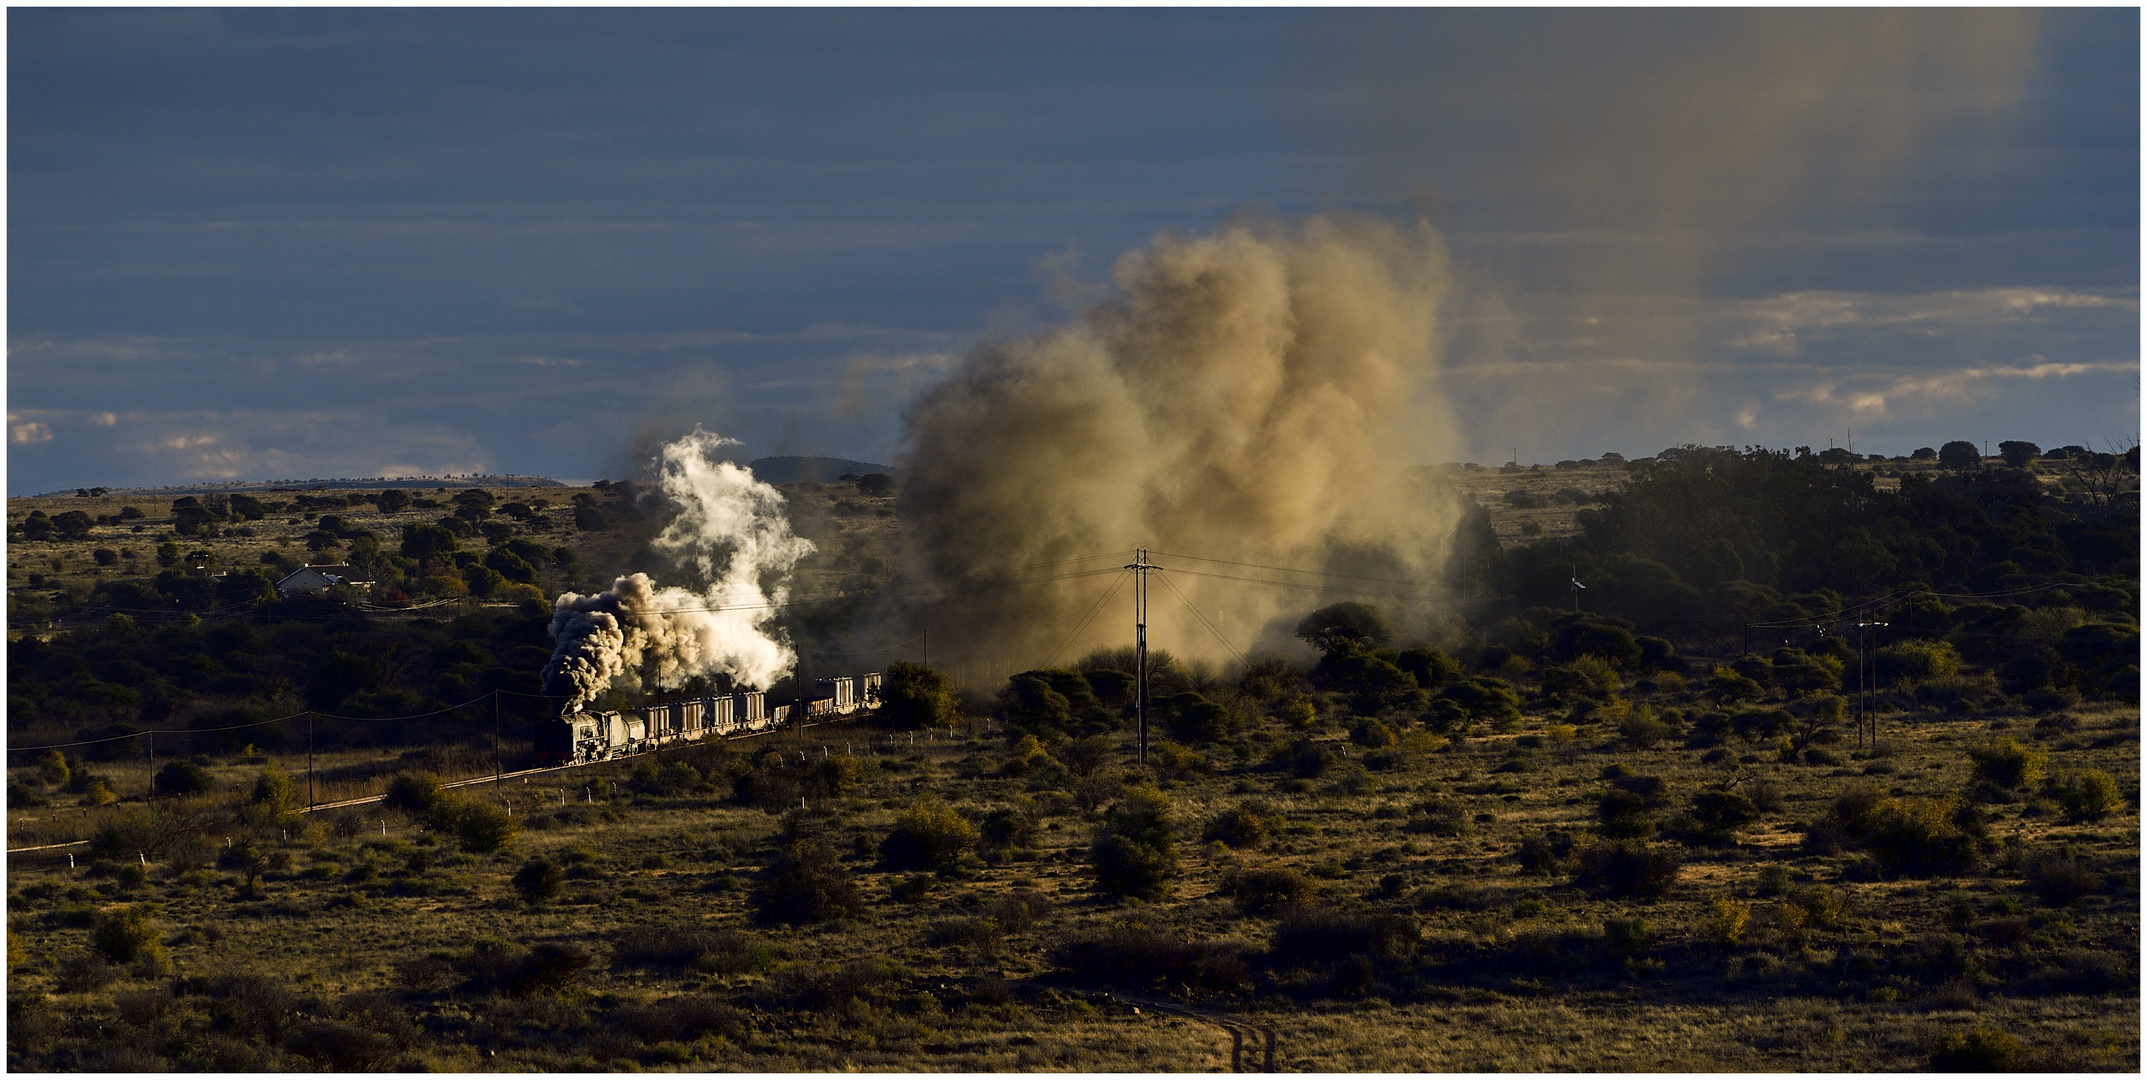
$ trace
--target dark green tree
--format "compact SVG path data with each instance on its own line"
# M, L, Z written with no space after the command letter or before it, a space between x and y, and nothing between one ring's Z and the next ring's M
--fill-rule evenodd
M1295 635L1325 653L1347 650L1361 651L1381 647L1391 638L1391 629L1384 616L1371 606L1353 601L1345 601L1316 610L1303 618L1295 628Z
M956 715L953 689L947 677L940 671L906 661L894 661L885 670L879 692L878 719L882 725L901 730L943 727L952 723Z
M2009 440L1998 443L1999 455L2006 465L2017 468L2024 468L2034 462L2041 455L2041 449L2036 443L2014 440Z
M1940 463L1943 467L1958 471L1970 469L1980 464L1982 457L1980 450L1974 443L1964 440L1954 440L1944 444L1939 448L1938 457Z

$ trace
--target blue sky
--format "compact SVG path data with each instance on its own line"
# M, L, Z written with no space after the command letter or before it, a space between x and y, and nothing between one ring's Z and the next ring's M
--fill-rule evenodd
M1820 445L1853 429L1859 450L1901 452L1953 438L2126 443L2139 432L2139 30L2136 10L1885 18L1875 15L1539 12L1073 11L63 10L9 9L8 485L14 495L89 485L488 471L585 478L626 475L652 442L700 424L745 440L744 454L819 453L888 462L900 452L902 403L979 340L1036 330L1100 293L1112 260L1165 230L1206 231L1240 213L1428 215L1448 236L1457 276L1442 338L1456 458L1546 460L1691 442Z

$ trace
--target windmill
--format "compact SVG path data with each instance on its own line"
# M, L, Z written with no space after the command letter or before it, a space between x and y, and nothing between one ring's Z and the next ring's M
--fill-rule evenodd
M1577 580L1577 563L1572 569L1569 583L1572 591L1575 612L1580 612L1580 593L1588 587Z

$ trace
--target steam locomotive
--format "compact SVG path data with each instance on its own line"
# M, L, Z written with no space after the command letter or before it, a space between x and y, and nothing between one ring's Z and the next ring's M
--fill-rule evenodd
M550 765L582 764L636 755L663 745L712 738L726 738L779 729L799 714L798 705L789 703L769 707L765 692L756 691L660 703L624 712L577 711L537 724L535 746L539 760ZM882 678L880 671L856 675L815 680L813 696L805 703L802 719L809 721L865 711L877 705Z

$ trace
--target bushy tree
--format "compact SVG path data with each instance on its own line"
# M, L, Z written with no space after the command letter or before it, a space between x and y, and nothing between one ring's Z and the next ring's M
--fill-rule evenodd
M2015 789L2032 787L2041 780L2048 766L2048 754L2040 749L2022 745L2009 736L1987 742L1972 745L1966 749L1978 777L2002 788Z
M952 685L943 673L925 666L904 661L895 661L886 668L879 693L878 720L885 726L901 730L950 726L955 716L955 703Z
M1943 467L1959 471L1973 468L1980 464L1982 456L1976 444L1965 440L1954 440L1943 444L1938 451L1938 460Z
M1098 829L1092 851L1097 887L1109 895L1155 899L1167 894L1177 871L1177 856L1170 818L1172 804L1167 796L1152 787L1128 788Z
M2041 455L2041 449L2036 443L2014 440L2008 440L1999 442L1997 449L2000 457L2006 465L2016 468L2023 468L2033 463Z
M822 834L805 819L792 814L778 845L777 852L762 872L750 899L757 918L766 923L809 924L857 914L865 908L851 881L851 875Z
M1295 635L1323 653L1350 650L1374 649L1384 645L1391 636L1391 628L1384 617L1376 608L1354 601L1346 601L1322 608L1307 615L1296 626Z
M400 553L405 557L422 561L430 559L442 559L452 556L459 548L459 541L454 533L438 525L422 523L411 523L403 526Z
M951 869L977 845L978 830L954 808L935 798L927 797L916 801L897 816L892 830L880 846L882 864L889 869Z

